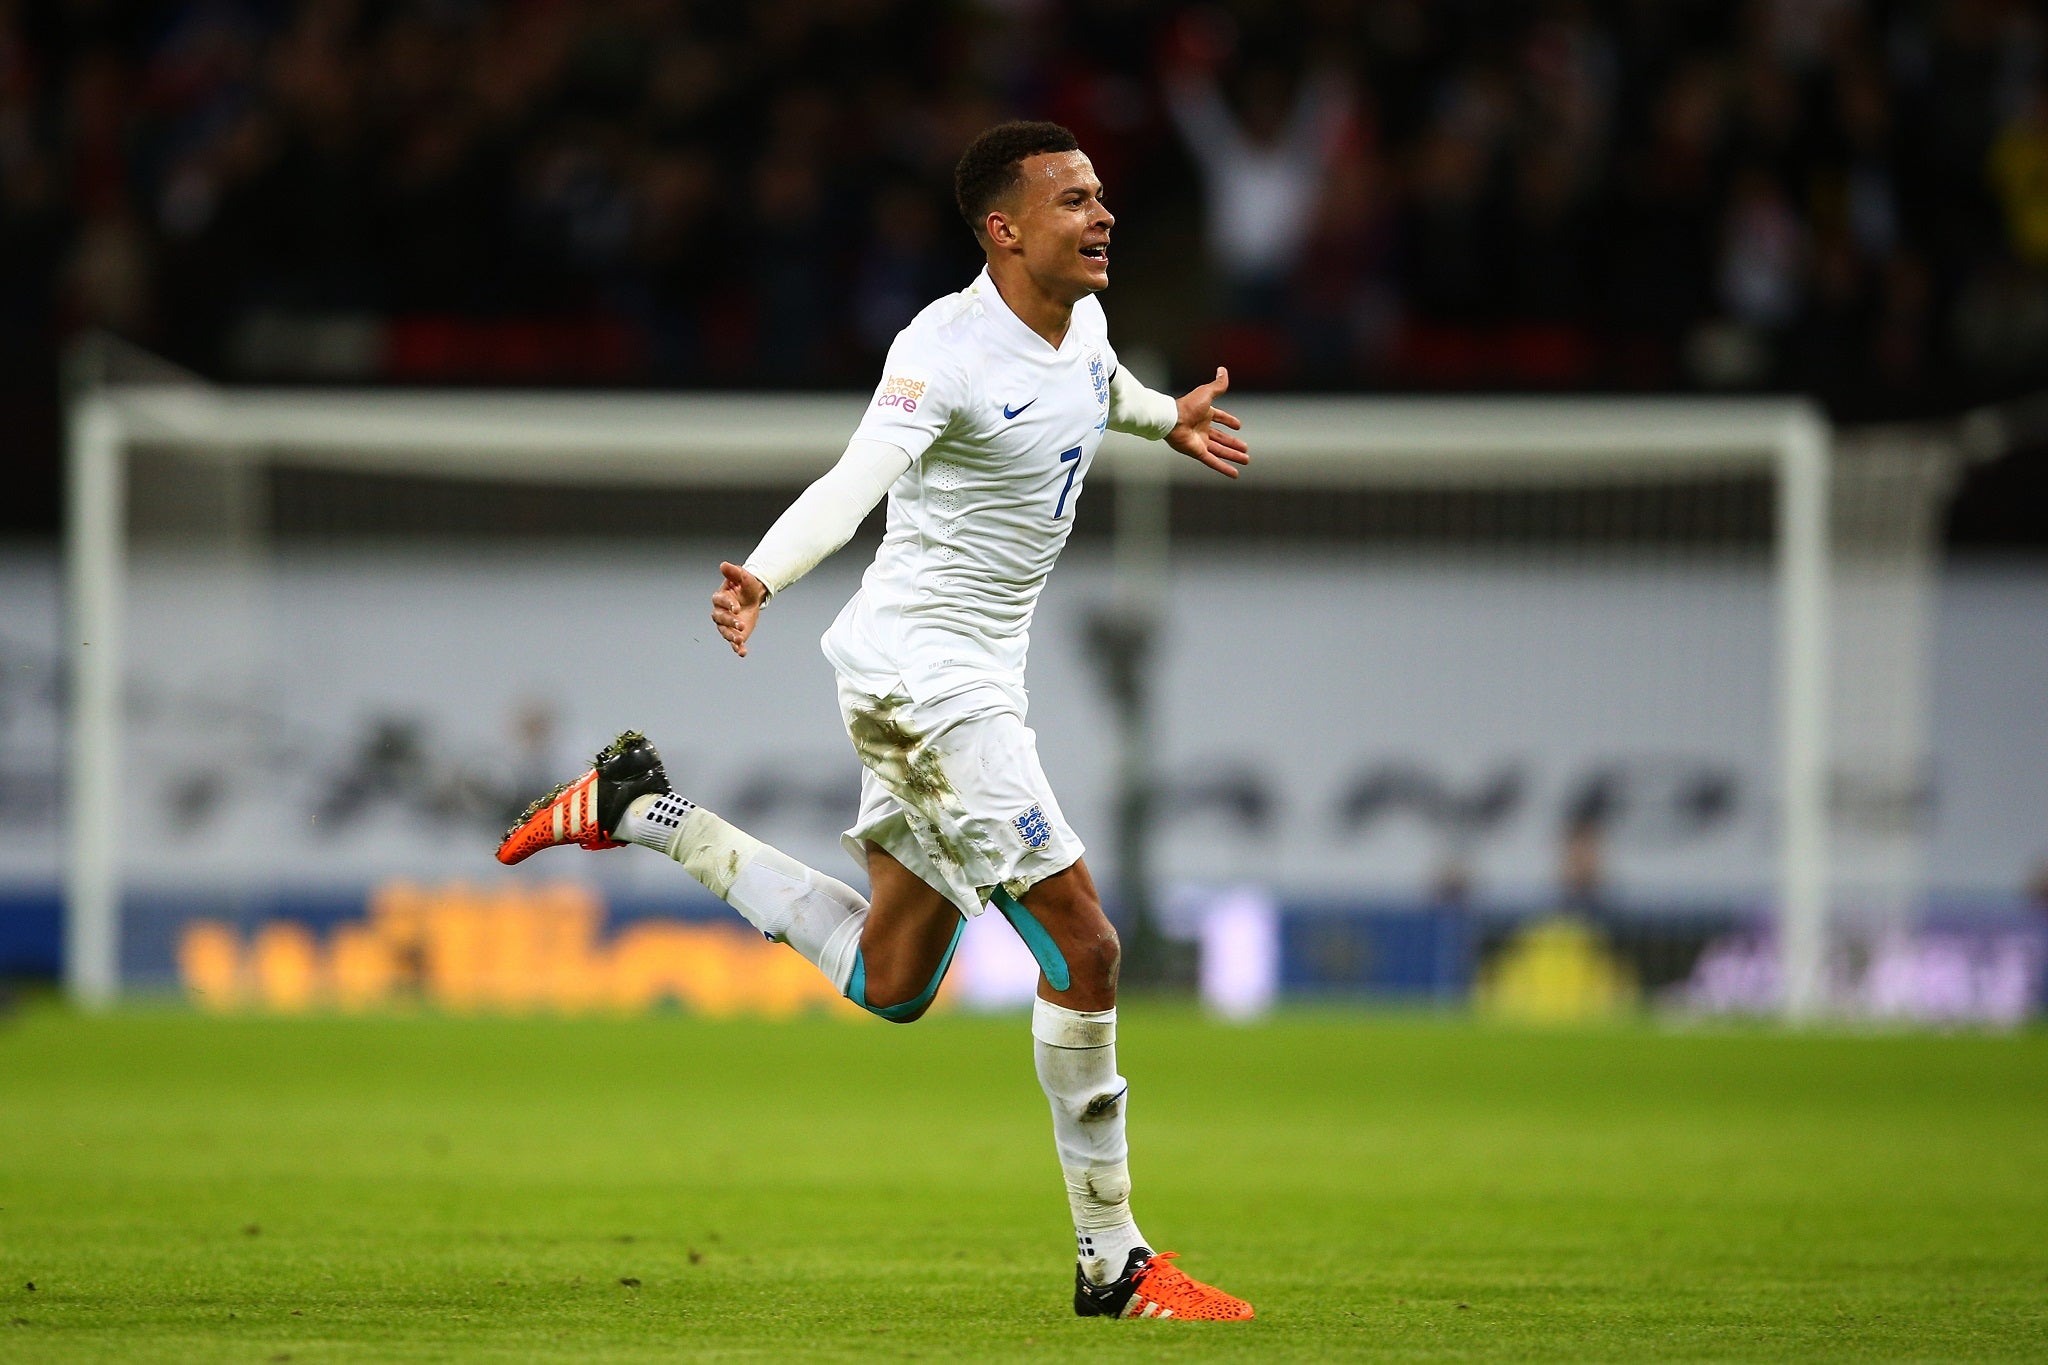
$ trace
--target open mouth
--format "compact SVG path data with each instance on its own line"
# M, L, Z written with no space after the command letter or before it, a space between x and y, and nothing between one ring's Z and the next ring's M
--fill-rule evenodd
M1108 243L1081 247L1080 253L1083 257L1096 262L1106 263L1108 259Z

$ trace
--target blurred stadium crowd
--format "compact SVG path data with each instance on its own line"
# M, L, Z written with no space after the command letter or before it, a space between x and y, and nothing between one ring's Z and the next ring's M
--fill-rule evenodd
M1115 304L1121 342L1185 373L1223 359L1243 382L1293 388L1810 388L1848 417L1932 411L2029 387L2048 373L2048 26L2025 0L1386 0L1195 8L1130 0L762 0L718 6L673 0L187 0L0 0L0 325L11 370L43 371L63 336L102 324L218 377L751 386L867 384L891 335L925 300L965 282L977 258L950 209L950 165L980 126L1019 113L1066 121L1096 158L1120 221Z

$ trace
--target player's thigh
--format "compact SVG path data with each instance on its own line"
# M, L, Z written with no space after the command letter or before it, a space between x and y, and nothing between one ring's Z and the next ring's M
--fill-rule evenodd
M840 704L851 736L864 765L862 814L844 838L852 852L864 841L880 842L914 873L950 896L963 915L978 914L989 887L1027 885L1070 866L1084 851L1060 811L1037 755L1034 732L1023 722L1021 700L993 683L924 706L899 693L876 698L842 681Z
M945 894L927 884L878 843L869 840L865 845L870 882L870 912L860 940L869 1003L886 1006L919 996L943 963L962 922L960 913Z
M1075 861L1072 865L1033 884L1020 899L1028 912L1047 931L1068 967L1069 988L1058 992L1042 974L1039 994L1050 1001L1076 1010L1091 1011L1113 1007L1121 953L1116 932L1103 910L1100 897L1084 859Z

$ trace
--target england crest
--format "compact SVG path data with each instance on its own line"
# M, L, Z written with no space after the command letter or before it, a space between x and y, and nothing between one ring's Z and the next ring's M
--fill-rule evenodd
M1049 843L1052 833L1050 824L1040 805L1035 804L1014 818L1012 822L1026 846L1034 850L1041 849Z

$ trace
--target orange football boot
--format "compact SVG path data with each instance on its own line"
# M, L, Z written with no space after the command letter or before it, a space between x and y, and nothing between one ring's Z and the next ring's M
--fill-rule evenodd
M572 844L588 849L605 849L625 846L613 836L629 804L640 795L665 793L671 790L655 746L637 731L625 731L596 755L591 769L534 801L508 830L496 853L500 863L512 865L547 847Z
M1176 1252L1154 1253L1140 1246L1130 1253L1123 1276L1105 1285L1090 1285L1077 1264L1074 1306L1077 1315L1125 1318L1170 1318L1188 1320L1247 1320L1255 1317L1251 1304L1196 1280L1170 1263L1180 1255Z

